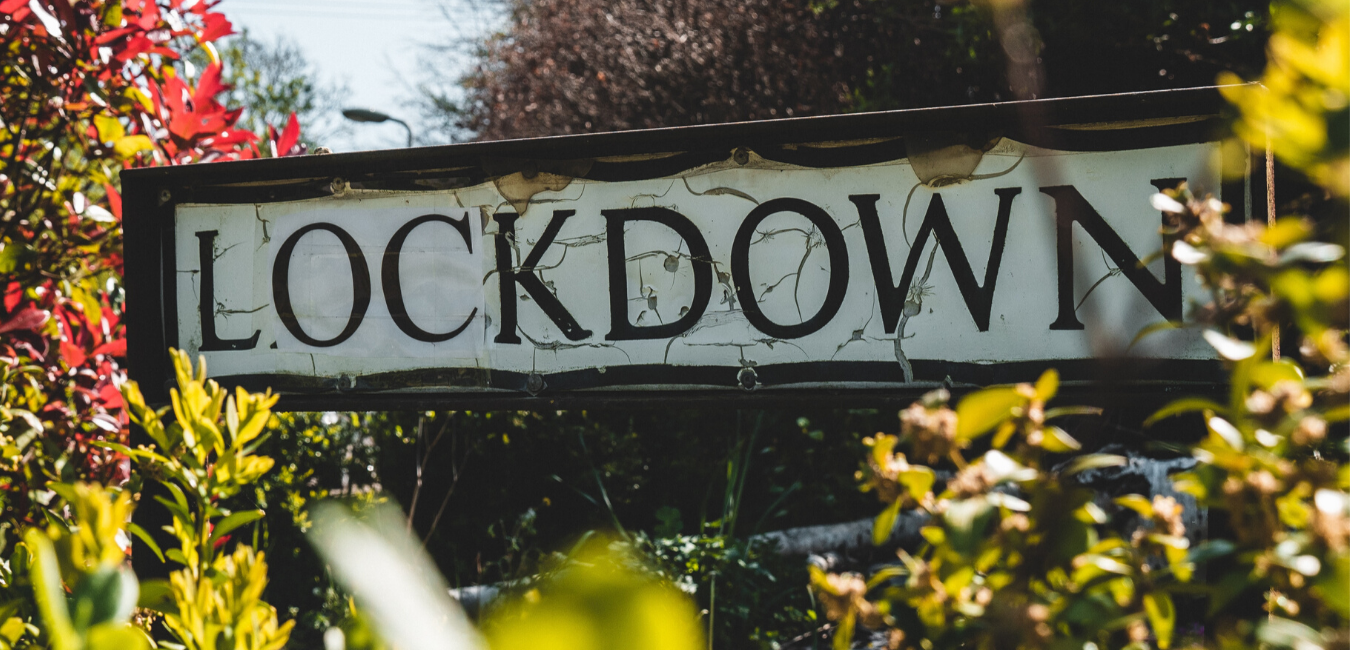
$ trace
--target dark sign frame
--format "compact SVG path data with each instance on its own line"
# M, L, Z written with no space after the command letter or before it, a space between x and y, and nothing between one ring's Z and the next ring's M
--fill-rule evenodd
M999 135L1044 148L1083 151L1127 150L1215 141L1224 128L1220 114L1225 104L1217 88L1203 88L909 110L459 144L419 148L133 169L122 172L127 296L128 370L152 403L166 403L173 375L167 349L177 345L174 214L179 203L258 203L323 197L344 184L369 189L432 191L471 186L505 174L547 172L594 180L619 181L666 176L750 150L769 160L811 167L843 167L905 158L906 135L939 131L964 133L981 142ZM1066 360L990 365L916 361L915 376L926 380L912 389L816 389L757 391L681 391L676 394L623 390L626 383L653 383L651 372L661 373L661 383L738 386L737 368L642 366L610 369L601 385L592 369L531 378L520 373L492 372L485 385L510 391L479 394L381 393L378 382L353 392L335 384L306 394L285 393L279 406L282 410L476 408L548 408L662 404L760 406L795 404L870 405L908 401L937 381L958 387L1001 383L1033 376L1045 367L1058 367L1068 388L1098 387L1109 379L1117 391L1158 394L1212 389L1224 381L1218 362L1199 360L1160 361L1145 370L1137 361ZM808 376L815 381L888 381L895 372L880 361L845 364L801 363L763 368L761 378L768 386ZM286 375L222 379L257 391L268 386L288 390ZM1223 198L1242 214L1242 185L1224 185ZM596 159L661 152L675 154L645 161L606 162ZM1129 128L1070 129L1062 125L1105 124L1133 121ZM422 371L453 385L458 370ZM554 390L537 391L539 378Z

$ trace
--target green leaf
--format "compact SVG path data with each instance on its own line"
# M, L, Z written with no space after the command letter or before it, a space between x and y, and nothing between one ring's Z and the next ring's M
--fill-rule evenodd
M6 242L0 250L0 274L9 274L24 266L36 256L30 245Z
M139 586L134 575L124 567L102 568L81 578L69 596L75 615L74 626L77 631L86 631L95 626L103 624L122 625L128 621L138 601Z
M901 566L888 566L879 570L870 577L868 579L866 584L869 591L887 581L893 578L904 576L909 574L907 569Z
M1144 422L1144 427L1149 427L1161 420L1185 413L1200 411L1212 411L1220 413L1227 411L1224 407L1211 400L1194 397L1187 397L1172 402L1155 413Z
M89 632L85 646L85 650L147 650L150 646L146 634L138 628L124 623L120 624L105 624L94 627Z
M1344 617L1350 612L1350 555L1343 553L1331 554L1327 557L1329 566L1320 573L1314 587L1315 592Z
M963 555L971 555L984 538L984 530L995 513L994 509L984 497L974 497L968 499L952 501L943 516L951 545L954 550Z
M172 501L159 495L154 495L154 500L165 506L175 518L182 522L185 527L191 527L193 521L189 511L180 507Z
M1011 416L1012 409L1026 403L1026 398L1017 393L1015 389L1007 387L996 387L982 390L971 394L962 399L958 405L956 411L958 418L956 436L958 440L969 440L983 435Z
M1157 332L1181 328L1185 325L1179 321L1161 321L1144 327L1139 331L1126 348L1127 353L1137 344L1146 337Z
M1338 422L1350 419L1350 404L1341 404L1328 409L1324 414L1324 419L1328 422Z
M1070 406L1068 407L1059 407L1046 410L1044 418L1048 420L1060 417L1079 415L1091 415L1095 416L1103 414L1103 409L1097 407L1081 406Z
M165 560L163 553L159 546L143 528L133 522L128 522L126 528L130 532L141 540L157 557L162 564Z
M1283 381L1301 382L1304 378L1303 369L1296 363L1287 359L1276 361L1266 361L1255 364L1250 368L1249 375L1251 382L1264 389L1268 390L1277 383Z
M1298 649L1326 647L1325 640L1320 632L1300 622L1280 617L1272 617L1260 625L1257 631L1257 638L1269 647Z
M52 542L45 534L36 529L29 529L23 537L32 555L31 580L33 592L43 624L54 650L80 650L80 640L72 626L59 573L59 565Z
M1158 647L1162 650L1167 650L1171 645L1175 622L1176 614L1173 602L1169 594L1162 591L1153 591L1143 595L1143 603L1150 623L1157 638Z
M898 516L902 501L898 499L887 506L877 517L874 521L873 532L872 536L874 545L879 546L885 543L889 538Z
M1127 457L1111 454L1088 454L1074 458L1062 472L1063 476L1070 476L1089 469L1093 469L1125 465L1128 461Z
M163 579L151 579L141 583L140 595L137 606L164 614L178 614L178 609L172 593L172 587L170 581Z
M1193 564L1201 564L1217 558L1226 556L1234 552L1236 545L1228 540L1219 539L1206 541L1189 551L1186 561Z
M217 523L209 539L208 543L214 545L219 539L228 534L235 529L239 527L257 520L263 517L265 513L261 510L250 510L233 513Z

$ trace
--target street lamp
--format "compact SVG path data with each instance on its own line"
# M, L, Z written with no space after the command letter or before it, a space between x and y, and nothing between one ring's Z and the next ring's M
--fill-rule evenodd
M380 112L365 109L353 108L349 108L342 111L343 116L348 119L356 122L373 123L380 123L388 121L395 122L403 126L407 132L407 147L413 147L413 134L411 128L407 123L399 119Z

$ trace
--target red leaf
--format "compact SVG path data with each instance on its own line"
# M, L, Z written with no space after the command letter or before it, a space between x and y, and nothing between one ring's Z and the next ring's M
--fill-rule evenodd
M258 136L249 131L239 130L225 131L218 136L212 139L210 143L211 147L220 147L256 141Z
M27 6L29 0L6 0L0 3L0 13L11 14L17 11L19 8Z
M291 112L287 125L282 133L279 141L277 145L277 155L282 156L288 155L298 142L300 131L300 126L295 112Z
M64 359L69 367L73 368L81 366L86 362L87 358L84 352L80 348L69 341L63 339L60 344L61 357Z
M115 409L124 407L124 403L120 392L113 383L108 382L98 389L98 397L105 409Z
M214 97L218 94L229 89L228 85L221 83L222 65L217 62L209 65L203 73L199 81L193 96L194 102L199 110L210 104L214 103Z
M4 294L4 307L6 312L12 312L23 296L23 288L18 281L11 281L6 288Z
M161 20L160 11L158 5L154 2L145 2L142 8L141 17L136 23L144 29L149 30L153 29L158 25Z
M133 31L137 31L137 27L129 26L112 30L104 33L95 38L94 43L98 45L103 45L109 42L117 39ZM0 5L0 11L3 11L3 5Z
M114 59L124 62L134 57L151 49L154 45L149 39L142 35L137 35L128 39L123 49L115 54Z
M105 183L104 186L108 203L111 211L116 218L120 221L122 218L122 199L119 192L110 184Z
M125 337L108 342L99 346L93 350L92 355L98 355L102 354L119 357L125 357L127 345Z
M206 13L203 18L203 29L199 36L200 42L211 42L228 35L234 34L232 25L221 13Z
M50 316L50 312L30 306L17 314L9 320L0 324L0 333L18 330L35 330L45 324ZM5 301L9 302L8 294Z

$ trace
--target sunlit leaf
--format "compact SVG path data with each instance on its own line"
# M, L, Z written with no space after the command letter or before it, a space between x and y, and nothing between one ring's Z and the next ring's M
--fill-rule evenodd
M872 534L872 541L875 546L879 546L885 543L889 538L896 522L902 502L899 498L886 507L876 518L873 525Z
M1170 647L1175 624L1176 614L1172 599L1167 592L1155 590L1144 594L1143 599L1144 606L1150 623L1156 637L1159 648L1165 650Z
M1035 399L1039 400L1043 402L1048 401L1056 395L1059 385L1059 374L1055 368L1048 369L1040 376L1035 385Z
M1063 475L1070 476L1086 470L1108 467L1125 465L1128 461L1127 457L1111 454L1086 454L1075 458L1061 471Z
M961 400L956 409L958 419L956 437L963 440L973 439L987 433L1001 422L1011 416L1012 409L1025 403L1026 399L1012 388L999 387L982 390L968 395Z
M1214 401L1202 398L1189 397L1176 400L1156 412L1144 421L1144 426L1148 427L1161 420L1185 413L1200 411L1211 411L1221 413L1225 412L1225 408Z
M114 149L117 155L124 159L130 158L140 151L153 150L154 144L147 135L140 134L122 137L114 142Z
M1223 358L1234 361L1246 359L1254 355L1256 349L1253 344L1228 337L1214 330L1206 330L1203 335L1205 339Z

